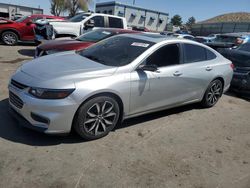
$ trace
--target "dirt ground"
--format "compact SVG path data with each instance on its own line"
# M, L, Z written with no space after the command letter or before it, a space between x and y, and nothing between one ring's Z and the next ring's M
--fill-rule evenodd
M54 136L49 136L20 127L8 113L8 94L7 85L10 76L22 62L32 58L35 47L27 45L23 46L11 47L0 45L0 187L34 187L38 188L43 187L76 187L130 187L207 188L250 188L250 102L233 96L229 94L224 95L214 108L203 109L196 105L192 105L156 113L128 120L105 138L89 142L84 142L74 133L64 137Z

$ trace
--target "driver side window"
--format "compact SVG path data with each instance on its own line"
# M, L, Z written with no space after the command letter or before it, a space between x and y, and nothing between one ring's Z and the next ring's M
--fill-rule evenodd
M147 65L155 65L158 67L163 67L173 65L180 64L180 51L179 44L169 44L165 46L164 46L157 50L152 54L148 57L144 63Z

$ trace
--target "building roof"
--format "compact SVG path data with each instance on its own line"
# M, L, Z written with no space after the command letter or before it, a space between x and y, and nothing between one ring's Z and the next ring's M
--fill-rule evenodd
M146 11L153 12L159 14L167 15L167 16L170 14L166 13L157 11L144 8L136 6L126 4L114 1L110 1L110 2L97 3L96 6L96 7L100 7L113 6L122 6L124 7L136 9Z
M25 6L12 4L2 3L0 3L0 7L2 5L9 6L13 6L23 8L33 9L36 10L43 11L43 9L39 8L37 8Z

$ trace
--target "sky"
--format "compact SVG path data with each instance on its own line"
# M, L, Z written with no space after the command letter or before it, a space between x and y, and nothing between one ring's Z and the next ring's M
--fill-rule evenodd
M250 0L156 0L152 1L146 0L135 0L135 5L141 7L159 11L169 13L170 17L178 13L182 18L185 23L189 17L194 16L197 21L202 21L213 17L219 15L226 13L237 12L250 12ZM50 0L0 0L0 2L4 3L8 3L21 5L26 6L39 7L39 6L43 9L45 14L50 14ZM118 2L124 3L132 5L134 0L118 0ZM110 1L114 0L94 0L91 6L93 10L94 4L95 3Z

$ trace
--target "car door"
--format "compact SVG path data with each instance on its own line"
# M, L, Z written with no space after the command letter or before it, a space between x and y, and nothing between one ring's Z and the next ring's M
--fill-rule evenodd
M145 111L152 110L163 107L173 106L184 103L192 98L190 92L192 93L193 88L191 87L194 85L189 82L191 80L186 80L185 74L182 63L182 52L180 44L169 44L159 48L154 52L146 58L140 66L153 64L158 67L157 71L145 71L139 68L138 68L133 72L131 74L131 89L130 106L130 110L131 114L134 114Z
M34 30L35 24L34 24L36 20L41 19L43 18L41 17L35 17L31 19L29 16L27 19L26 19L21 23L19 24L22 24L22 30L21 28L22 36L22 40L26 41L27 39L27 41L34 40L34 35L35 37Z

